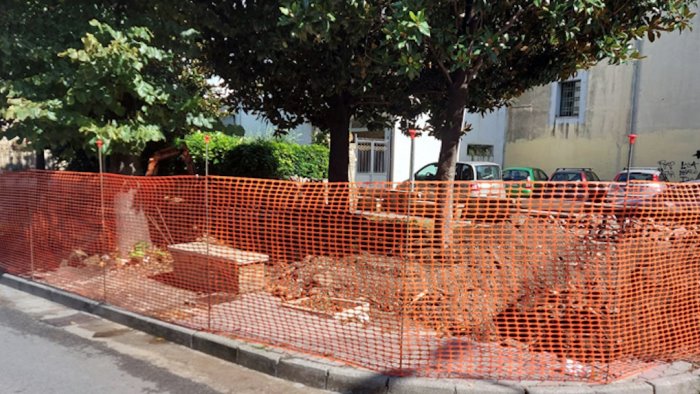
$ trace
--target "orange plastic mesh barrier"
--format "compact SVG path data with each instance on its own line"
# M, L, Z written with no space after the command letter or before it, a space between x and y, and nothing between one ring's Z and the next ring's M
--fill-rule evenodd
M184 326L325 357L388 374L521 380L567 380L609 382L670 360L696 359L700 352L700 184L502 183L328 184L217 177L173 177L151 178L59 172L0 173L0 237L0 264L6 271L149 316Z

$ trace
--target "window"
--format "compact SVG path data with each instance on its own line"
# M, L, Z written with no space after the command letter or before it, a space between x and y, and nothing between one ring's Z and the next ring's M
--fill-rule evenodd
M501 178L500 170L498 166L490 165L480 165L476 166L477 180L500 180Z
M588 72L584 70L579 70L573 78L557 82L550 84L550 97L549 120L549 125L552 126L560 124L585 124L588 84Z
M530 175L528 171L524 170L517 170L511 169L503 172L503 180L506 181L522 181L527 180Z
M600 180L596 174L590 171L586 171L585 173L588 181L593 181L597 182L600 181Z
M493 155L493 145L485 145L469 144L467 148L467 154L470 158L471 161L493 161L494 156Z
M558 172L553 175L551 180L554 181L580 181L582 180L581 173L579 172Z
M472 166L467 164L458 164L455 176L455 180L467 181L471 181L474 180L474 172Z
M357 142L357 173L371 173L380 174L386 172L385 168L386 152L386 141L378 141L362 140Z
M438 168L436 164L429 164L418 171L415 175L414 179L417 181L422 181L435 180Z
M573 80L559 83L559 103L557 116L562 117L578 117L580 112L581 84L581 80Z
M536 176L536 180L541 181L546 181L549 179L546 173L539 169L537 169L535 170Z

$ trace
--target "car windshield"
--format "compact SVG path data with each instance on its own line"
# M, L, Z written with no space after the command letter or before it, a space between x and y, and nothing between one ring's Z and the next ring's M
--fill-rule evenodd
M501 180L501 176L499 166L495 165L477 165L476 168L477 176L477 180Z
M556 172L552 177L551 181L579 181L583 178L581 178L581 173L579 172Z
M525 180L529 177L529 173L525 170L521 170L509 169L510 170L505 170L503 173L503 180L506 181L520 181Z
M636 180L645 181L653 181L654 177L652 173L639 173L631 172L630 175L629 179L632 181ZM617 180L623 182L627 181L627 174L628 173L624 172L618 175Z

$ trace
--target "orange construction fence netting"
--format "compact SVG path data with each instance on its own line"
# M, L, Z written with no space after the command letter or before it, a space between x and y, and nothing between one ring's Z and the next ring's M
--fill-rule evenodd
M547 184L436 182L361 184L280 181L242 178L185 176L150 178L103 174L36 171L0 174L0 265L5 271L132 311L182 326L310 354L393 375L524 380L570 380L607 383L671 360L695 360L700 354L700 184Z

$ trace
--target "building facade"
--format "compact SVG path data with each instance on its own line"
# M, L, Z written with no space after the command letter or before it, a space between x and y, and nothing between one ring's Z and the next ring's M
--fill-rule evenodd
M591 167L603 179L610 179L627 165L629 148L627 135L638 134L632 154L633 166L661 167L672 181L684 181L697 178L700 167L700 73L696 72L700 60L700 31L666 34L654 43L647 41L636 43L645 59L622 65L600 64L569 79L533 89L525 93L508 110L504 165L539 167L549 172L558 167ZM700 18L696 16L694 23L700 22Z

